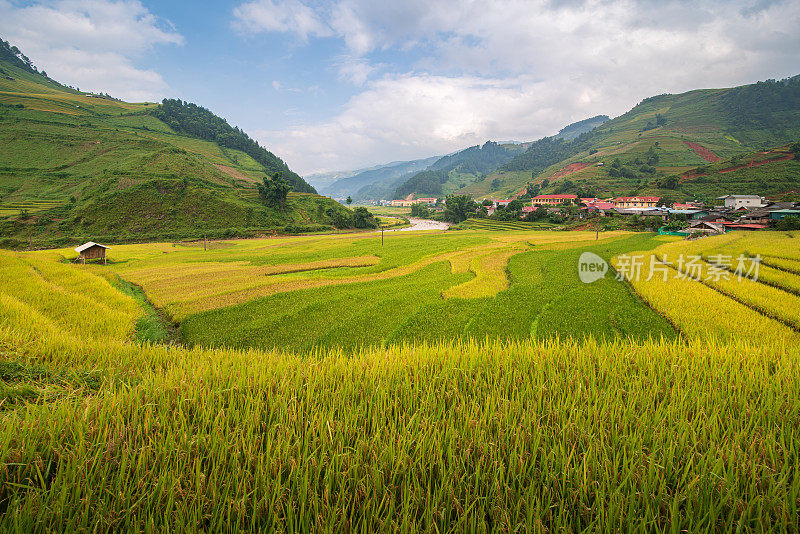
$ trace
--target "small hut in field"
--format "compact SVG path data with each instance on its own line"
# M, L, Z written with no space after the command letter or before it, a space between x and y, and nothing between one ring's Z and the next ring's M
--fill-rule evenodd
M74 249L79 255L78 260L81 260L85 264L87 259L102 259L104 264L106 264L106 251L109 247L93 242L88 242Z

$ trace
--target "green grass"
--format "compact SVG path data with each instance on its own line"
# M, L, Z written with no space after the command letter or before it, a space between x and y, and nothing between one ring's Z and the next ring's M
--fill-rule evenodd
M142 309L142 314L137 321L135 327L135 339L141 343L170 343L177 340L177 331L160 310L155 307L148 299L142 288L121 278L117 277L113 285L121 292L131 297L137 301Z

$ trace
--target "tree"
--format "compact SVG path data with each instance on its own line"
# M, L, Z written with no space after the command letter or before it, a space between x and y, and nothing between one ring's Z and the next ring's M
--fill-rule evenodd
M459 223L474 215L478 207L477 205L471 197L467 195L451 195L446 198L446 209L444 213L445 220L455 223Z
M529 222L538 221L544 219L548 217L548 212L546 208L542 206L538 206L535 210L528 212L525 216L524 220Z
M279 171L270 178L265 176L262 184L258 186L259 196L261 200L265 205L276 208L285 206L288 193L291 189L290 185L283 177L281 172Z
M800 230L800 218L793 216L781 218L776 224L776 229L781 231L796 230Z
M353 200L352 200L351 196L348 196L346 200L347 205L348 205L352 204Z
M500 188L501 184L500 180L496 178L492 180L491 185L492 190L495 190Z
M517 199L513 200L507 205L506 210L516 213L520 211L521 211L524 206L523 202Z
M800 142L798 142L791 145L790 144L790 149L791 149L794 155L795 160L796 160L800 161Z
M336 228L345 228L351 226L351 221L349 217L348 217L338 210L335 210L331 208L327 208L325 212L327 216L331 219L331 224Z
M421 218L428 218L431 216L431 212L426 205L419 203L415 203L417 204L412 204L411 209L411 216Z
M377 228L378 222L374 215L368 211L366 207L361 206L355 208L353 212L353 226L360 229L369 228Z

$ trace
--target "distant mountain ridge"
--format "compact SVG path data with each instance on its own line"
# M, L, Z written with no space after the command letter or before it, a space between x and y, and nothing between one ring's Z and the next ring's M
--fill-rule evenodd
M394 198L403 198L412 194L425 197L440 197L449 193L452 188L458 188L461 182L480 180L485 178L485 174L493 170L512 159L522 148L517 145L502 145L488 140L484 145L477 145L440 158L426 169L413 175L394 191Z
M339 198L350 196L355 200L377 200L390 195L397 186L398 180L427 168L438 160L439 156L415 160L394 162L369 168L343 178L321 189L324 194Z
M570 140L576 138L582 133L586 133L610 120L610 118L606 115L597 115L597 116L582 120L571 124L561 129L555 137Z

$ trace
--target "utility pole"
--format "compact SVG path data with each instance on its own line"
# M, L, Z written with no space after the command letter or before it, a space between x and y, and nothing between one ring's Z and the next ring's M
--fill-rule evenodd
M204 251L208 250L207 249L207 237L205 233L204 235Z
M381 241L382 247L384 244L384 227L381 223L380 228L381 226Z

